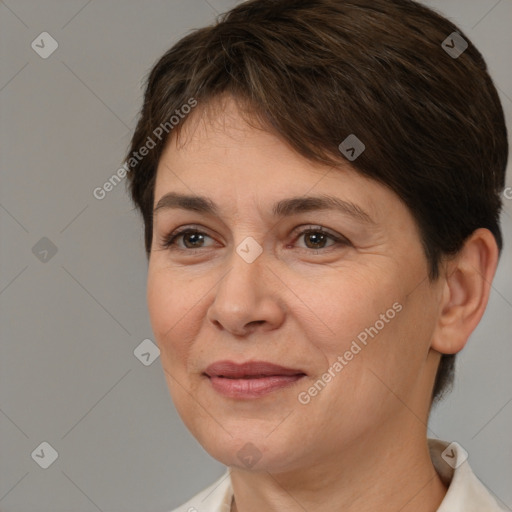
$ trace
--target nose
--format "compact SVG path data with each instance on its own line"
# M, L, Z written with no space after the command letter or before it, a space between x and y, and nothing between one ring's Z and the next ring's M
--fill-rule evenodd
M284 320L285 312L285 306L279 294L283 287L282 283L268 267L268 262L264 252L255 260L248 264L234 249L233 254L229 262L229 268L218 282L216 287L214 300L207 312L207 319L211 322L220 330L225 330L236 336L244 336L257 330L269 331L278 328Z

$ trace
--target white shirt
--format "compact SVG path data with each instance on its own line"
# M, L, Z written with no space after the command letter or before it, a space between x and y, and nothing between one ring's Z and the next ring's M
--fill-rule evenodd
M431 457L434 466L441 479L448 488L447 492L437 512L504 512L483 484L472 471L466 458L467 454L459 444L433 439L428 439L428 443ZM233 493L229 470L222 477L181 506L170 512L230 512Z

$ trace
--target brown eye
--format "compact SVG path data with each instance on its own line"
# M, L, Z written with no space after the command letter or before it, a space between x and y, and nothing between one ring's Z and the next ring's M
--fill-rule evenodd
M313 249L320 249L325 247L325 244L328 238L332 238L331 237L321 232L307 232L300 235L303 236L307 247Z
M200 233L196 232L186 232L181 234L183 242L184 240L184 245L189 248L194 248L201 247L204 242L204 235ZM190 242L190 246L188 245Z
M328 249L329 247L336 246L350 245L350 242L344 237L335 235L320 227L310 227L298 233L297 240L303 237L305 243L306 249L319 250ZM334 242L326 246L327 239L330 239Z
M164 238L161 243L162 247L166 249L179 250L202 249L200 248L208 247L204 245L205 237L212 238L199 230L187 228L177 232L174 232ZM180 247L177 243L181 237L183 241L183 247Z

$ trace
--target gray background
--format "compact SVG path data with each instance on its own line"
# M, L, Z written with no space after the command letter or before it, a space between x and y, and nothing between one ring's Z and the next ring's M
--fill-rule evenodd
M143 249L142 224L125 194L124 181L99 201L91 193L117 171L122 162L142 99L142 79L160 55L190 30L211 23L217 14L238 2L217 0L89 1L85 0L49 1L7 0L0 3L0 100L1 104L0 277L1 344L0 365L0 511L7 512L169 511L222 474L225 468L207 455L183 426L170 400L159 359L146 367L133 353L142 340L152 337L145 301L146 260ZM432 413L429 436L458 441L468 452L473 469L504 505L512 510L512 385L509 372L512 365L512 274L511 269L512 199L506 199L503 219L505 246L486 315L459 358L455 391ZM486 57L506 111L508 127L512 127L512 75L509 58L512 51L512 0L440 0L426 3L437 8L459 24ZM57 50L44 60L31 47L31 42L45 30L58 42ZM30 455L45 440L59 453L56 462L43 470ZM43 237L49 238L58 252L43 253L50 248Z

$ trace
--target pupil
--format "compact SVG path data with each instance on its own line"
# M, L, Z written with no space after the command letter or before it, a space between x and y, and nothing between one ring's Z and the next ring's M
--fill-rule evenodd
M190 233L192 234L188 234L186 238L185 236L185 240L187 240L187 237L191 238L192 237L201 237L201 235L197 233ZM192 245L194 245L194 240L192 240Z
M322 234L310 234L307 236L311 239L312 238L317 238L316 242L314 241L313 240L313 245L317 245L322 243L324 235Z

